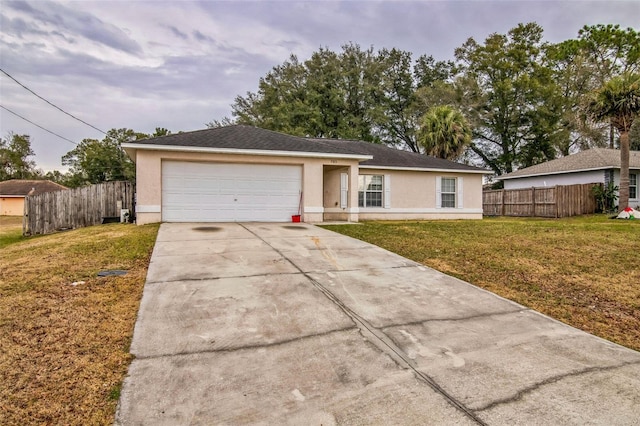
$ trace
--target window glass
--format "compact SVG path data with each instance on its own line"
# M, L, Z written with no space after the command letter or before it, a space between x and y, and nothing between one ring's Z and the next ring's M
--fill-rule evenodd
M383 207L383 175L359 175L359 188L358 199L359 207Z
M638 198L637 193L638 195L637 186L637 180L638 175L636 174L630 174L629 196L630 199L634 199Z
M456 178L441 178L441 207L446 208L456 208Z

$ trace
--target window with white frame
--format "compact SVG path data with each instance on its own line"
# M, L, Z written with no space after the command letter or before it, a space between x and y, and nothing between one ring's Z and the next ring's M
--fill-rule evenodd
M441 193L440 191L441 198L441 208L456 208L456 178L451 178L441 177Z
M359 175L358 203L360 207L383 207L383 189L384 175Z
M630 180L629 187L629 197L630 199L634 199L638 198L638 175L636 174L630 174L629 176Z

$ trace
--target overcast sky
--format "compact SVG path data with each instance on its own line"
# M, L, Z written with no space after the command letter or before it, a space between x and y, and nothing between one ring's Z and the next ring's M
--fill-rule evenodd
M321 46L337 51L343 43L354 42L365 48L397 48L413 52L414 58L423 54L433 55L438 60L453 59L453 51L471 36L481 43L490 33L504 33L519 23L535 21L545 29L545 41L556 42L576 37L581 26L611 23L640 30L640 0L616 1L309 1L46 1L12 2L0 0L0 64L2 69L47 100L102 130L125 127L149 134L157 127L164 127L174 132L202 129L208 121L232 115L230 106L236 95L256 90L259 78L294 53L303 61ZM46 128L76 142L86 138L103 138L99 132L65 115L34 96L0 73L0 104ZM75 145L47 133L0 108L0 134L4 139L9 132L31 135L37 165L45 170L62 169L60 158Z

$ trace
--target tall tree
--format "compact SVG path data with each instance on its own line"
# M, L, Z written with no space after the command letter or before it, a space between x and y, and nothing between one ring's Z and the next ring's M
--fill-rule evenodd
M595 76L600 84L603 84L615 76L627 73L635 73L640 72L640 33L632 28L623 29L618 25L601 25L585 26L578 32L578 42L581 50L587 54L587 58L596 70Z
M291 134L304 136L355 139L398 146L398 147L420 153L421 147L416 138L420 118L430 105L425 104L426 97L416 98L416 90L420 87L426 89L451 76L452 63L436 61L431 57L422 56L413 64L412 53L395 49L383 49L375 53L372 48L364 50L356 44L346 44L339 53L322 47L307 60L301 63L296 56L275 67L264 77L260 79L258 92L236 97L231 111L237 123L252 125ZM230 123L229 119L208 123L213 127Z
M450 106L434 106L424 115L419 133L419 141L424 148L426 154L454 161L458 159L464 152L471 142L472 136L471 127L460 111Z
M634 121L640 113L640 74L625 73L606 82L603 87L598 90L592 95L588 108L595 120L610 119L611 124L620 132L620 154L621 162L619 193L619 210L621 211L628 206L629 198L629 170L630 142L629 133Z
M556 90L550 69L543 64L542 28L534 23L518 25L506 34L491 34L482 45L470 38L454 52L462 72L456 81L460 95L460 100L474 128L474 142L470 148L498 175L510 172L519 167L554 158L554 152L541 149L551 144L550 139L557 137L560 120L558 109Z
M544 61L551 68L558 95L557 99L561 118L561 122L555 148L560 156L566 156L578 150L588 149L592 147L603 147L607 144L605 135L608 128L608 123L593 122L584 111L583 105L585 96L601 84L596 76L594 65L588 54L583 48L578 40L569 40L556 44L546 46Z
M85 139L77 146L62 157L62 164L70 167L68 184L73 187L110 181L131 180L135 179L135 165L128 157L121 146L122 143L140 139L147 138L148 135L128 129L110 129L102 140L90 139Z
M377 61L380 72L380 83L376 92L376 101L373 107L378 113L376 122L379 136L381 141L387 144L409 149L414 152L420 152L420 146L416 139L416 132L418 125L418 118L410 108L415 101L415 92L416 86L413 78L411 53L395 49L383 49L378 54Z
M307 71L304 64L300 62L295 55L291 55L289 59L282 64L275 67L260 79L257 93L248 92L245 96L237 96L232 107L232 113L238 124L245 124L296 135L304 135L317 136L320 119L317 113L313 111L313 102L318 102L318 97L312 100L308 98L305 86L307 81ZM322 50L316 57L316 62L322 57L327 59ZM322 128L318 131L322 134Z
M30 135L20 135L13 133L9 133L7 139L0 138L0 181L11 179L28 179L34 177L36 173L35 166L35 161L28 159L35 154L31 148Z
M601 87L612 78L627 73L640 73L640 33L632 28L623 29L618 25L600 25L585 26L579 31L577 44L591 70L594 81L593 89ZM609 122L609 147L614 149L614 132L615 126Z

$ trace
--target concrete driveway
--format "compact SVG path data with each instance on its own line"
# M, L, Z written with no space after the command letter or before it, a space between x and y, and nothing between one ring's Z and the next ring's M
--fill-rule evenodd
M131 348L135 357L123 386L115 424L124 425L300 424L309 425L358 424L479 424L502 425L527 424L568 424L637 425L640 417L640 354L570 327L466 283L369 244L306 224L162 224L152 257Z

